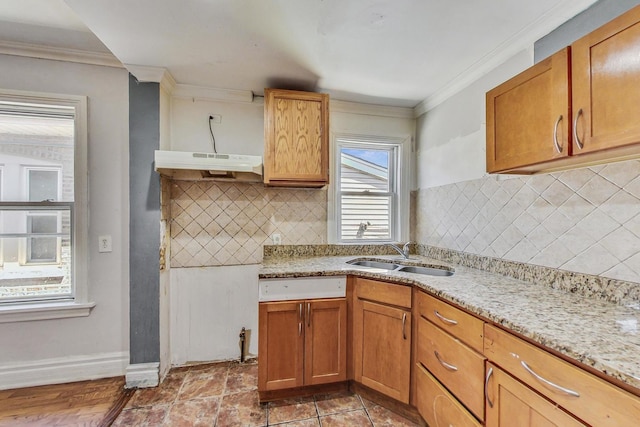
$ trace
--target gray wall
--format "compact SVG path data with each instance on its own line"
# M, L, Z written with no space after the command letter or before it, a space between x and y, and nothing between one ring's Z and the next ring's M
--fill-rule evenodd
M158 83L140 83L130 74L129 79L129 134L130 216L130 364L160 362L159 322L159 278L160 270L159 259L160 237L160 177L153 169L154 150L159 149L160 127L160 88Z
M569 45L578 39L620 15L635 6L640 4L640 0L600 0L584 11L560 26L550 33L536 42L534 46L534 59L536 63Z

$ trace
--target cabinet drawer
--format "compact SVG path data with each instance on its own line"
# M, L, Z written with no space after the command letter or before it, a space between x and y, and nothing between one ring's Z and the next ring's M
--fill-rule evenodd
M418 411L425 420L429 426L481 427L481 424L432 376L421 364L416 364L416 381L417 407Z
M543 350L491 325L485 325L484 355L493 362L540 393L591 425L604 426L617 426L636 425L640 419L640 398L629 393Z
M374 301L381 302L385 304L398 306L402 307L411 308L411 298L412 288L409 286L397 285L371 280L358 278L356 282L356 293L358 298Z
M449 304L427 294L423 292L417 292L419 314L437 325L479 352L482 352L483 346L483 321Z
M465 345L424 318L420 318L418 326L418 350L417 361L422 364L468 408L473 413L480 419L484 419L484 357Z

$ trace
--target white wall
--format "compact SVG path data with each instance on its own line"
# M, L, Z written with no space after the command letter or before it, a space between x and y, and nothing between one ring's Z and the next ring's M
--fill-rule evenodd
M88 99L89 241L88 298L97 304L88 317L0 324L0 372L7 378L13 378L12 373L21 373L14 386L27 385L19 382L22 376L28 383L29 374L43 368L39 384L47 381L46 374L54 371L70 380L85 379L89 377L123 375L128 362L129 337L128 246L128 73L123 69L0 55L0 87L7 89L79 95L86 95ZM112 235L113 253L97 253L98 235Z
M418 118L416 129L417 137L417 187L423 189L479 178L485 175L486 160L485 155L486 151L485 144L486 140L485 129L486 119L485 92L512 77L533 64L533 55L531 50L526 50L517 54L489 73Z

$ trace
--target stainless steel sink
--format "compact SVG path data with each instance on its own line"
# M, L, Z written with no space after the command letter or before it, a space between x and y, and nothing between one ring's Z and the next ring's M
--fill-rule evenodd
M373 268L389 270L394 270L401 266L391 262L385 262L366 260L351 260L346 262L348 263L357 266Z
M420 274L435 276L452 276L455 272L448 270L444 269L427 267L417 266L401 266L397 271Z
M347 261L347 263L355 266L368 268L410 273L443 277L452 276L455 272L444 268L407 265L391 262L370 260L354 259L353 260Z

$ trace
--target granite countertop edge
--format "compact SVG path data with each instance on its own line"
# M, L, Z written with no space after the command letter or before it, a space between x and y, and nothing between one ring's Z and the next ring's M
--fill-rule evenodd
M493 273L452 264L421 256L412 256L410 260L400 260L395 256L368 256L330 256L275 258L265 258L259 272L259 279L352 275L416 287L465 309L487 320L513 331L611 378L632 387L640 396L640 307L623 306L570 293L539 284L519 280ZM456 270L452 277L439 277L353 266L345 262L355 258L373 260L391 260L405 264L439 267Z

